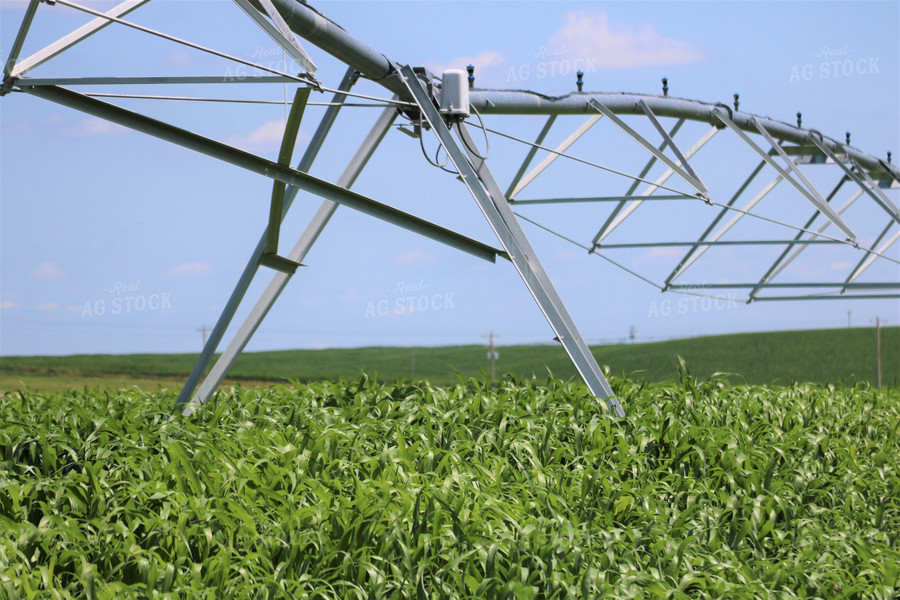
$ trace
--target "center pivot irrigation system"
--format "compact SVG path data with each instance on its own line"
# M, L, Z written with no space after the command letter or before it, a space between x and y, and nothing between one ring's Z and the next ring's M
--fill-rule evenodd
M900 237L900 212L891 196L900 185L898 167L850 146L848 134L844 144L802 126L800 113L794 125L740 111L737 94L733 106L669 97L665 86L662 96L583 92L580 73L576 92L554 98L528 91L480 89L474 86L474 67L434 74L425 68L401 64L375 51L304 2L296 0L233 0L302 70L298 75L215 50L131 22L122 18L149 0L127 0L104 14L66 0L46 1L55 11L64 6L94 15L92 21L23 60L18 58L41 1L31 0L4 69L1 93L19 92L42 98L176 144L274 180L267 226L178 398L178 406L187 415L210 398L340 204L494 263L499 256L513 264L591 392L620 417L624 412L520 225L520 219L543 229L667 292L705 296L718 289L749 290L746 301L846 298L898 298L897 259L887 253ZM70 88L192 84L244 85L248 83L297 86L278 158L273 161L112 104L111 99L217 101L209 98L78 92ZM426 155L429 164L449 172L468 190L499 242L498 248L349 190L391 129L434 144L447 155L442 164ZM258 70L252 80L227 76L187 76L36 78L26 74L111 24L127 27ZM333 183L308 173L343 106L382 106L382 111L340 177ZM630 182L624 194L520 199L519 194L561 158ZM684 274L709 250L735 246L776 249L774 261L748 281L697 284L683 281ZM613 236L643 203L642 215L657 206L679 203L693 206L701 229L687 240L668 240L671 231L653 231L653 239L629 239L617 244ZM724 193L706 186L695 155L723 131L753 158L745 178L729 163L729 178L740 183ZM569 151L575 143L604 118L621 138L620 144L638 145L642 166L637 175ZM541 222L540 215L523 215L526 205L553 205L556 218L574 205L604 207L598 231L580 241ZM528 152L504 191L477 145L489 135L514 141ZM610 257L614 251L643 248L684 249L674 270L656 280ZM279 253L280 224L300 190L325 199L294 247L287 254ZM801 254L820 247L837 248L853 257L839 276L811 281L788 268ZM200 381L260 266L275 270L273 279L207 377ZM289 166L301 119L312 91L333 95L296 168ZM298 36L349 66L337 89L326 88L316 77L317 68ZM490 120L526 115L547 117L534 142L487 125ZM585 121L562 142L552 147L543 145L557 118L566 115L588 115ZM781 220L753 210L783 181L790 192L778 202L791 208ZM391 98L357 94L349 91L361 78L375 82L387 90ZM750 227L735 238L747 216L783 232L775 240ZM822 194L808 171L827 165L836 176ZM686 123L700 128L700 138L688 149L674 138ZM775 176L748 201L739 202L763 171ZM867 207L854 222L852 205L861 198ZM688 191L666 183L676 175ZM873 280L874 264L888 264ZM790 290L794 295L766 295L774 290ZM350 105L350 96L370 103ZM835 202L845 185L851 192ZM596 182L578 184L596 190ZM469 128L483 130L474 137Z

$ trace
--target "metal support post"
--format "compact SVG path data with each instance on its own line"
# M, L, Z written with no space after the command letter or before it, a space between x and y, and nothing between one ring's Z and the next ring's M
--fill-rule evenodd
M511 209L506 199L482 157L474 149L476 144L462 123L456 123L457 133L468 154L468 159L448 128L422 83L408 65L399 69L401 79L414 99L459 173L463 182L470 191L544 315L590 390L599 399L605 400L610 411L621 417L625 415L624 411L567 311Z
M206 403L222 381L290 279L290 274L278 272L274 275L270 283L222 355L213 367L209 375L200 386L196 395L183 411L185 415L190 415L197 406ZM393 108L387 108L383 112L344 171L336 182L343 187L350 188L353 184L396 118L398 112ZM315 214L297 243L288 255L288 259L297 262L302 261L320 235L339 205L326 199Z
M262 235L208 339L179 395L176 406L181 408L190 400L213 355L252 281L259 266L259 260L265 251L268 235L267 230ZM318 126L298 165L298 170L308 171L316 157L340 110L340 104L346 100L346 96L337 92L333 98L334 105L329 107ZM339 91L348 91L359 78L354 69L348 68L339 86ZM297 193L297 188L291 187L287 192L282 211L282 218L287 212Z

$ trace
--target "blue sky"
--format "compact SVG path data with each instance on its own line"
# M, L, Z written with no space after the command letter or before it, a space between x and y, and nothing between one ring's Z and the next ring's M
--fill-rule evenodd
M0 355L199 351L201 326L212 327L266 225L271 181L19 92L0 99ZM853 146L879 157L900 151L899 3L893 2L608 2L312 2L319 10L392 60L441 70L475 63L478 87L528 89L555 96L574 91L574 67L585 70L585 90L660 94L664 75L674 96L728 104L739 91L742 110L792 123L802 110L803 124L839 141L850 130ZM249 345L250 350L349 346L477 344L491 331L501 344L550 342L553 335L512 266L485 262L341 207ZM875 318L900 324L900 304L895 300L742 303L666 293L526 222L526 231L588 343L609 343L635 336L638 341L744 331L871 325ZM392 130L353 189L495 245L495 239L464 187L423 160L418 141ZM241 74L237 65L114 25L34 70L29 76ZM231 2L153 0L127 17L136 22L252 61L283 65L282 51ZM121 100L118 104L275 159L285 119L285 106ZM647 202L611 236L609 242L694 240L711 219L710 207ZM759 160L724 131L691 160L716 200L724 203ZM701 284L758 280L781 248L754 246L710 250L680 281ZM621 195L631 181L560 159L518 197ZM310 172L334 182L381 109L346 108ZM635 143L604 119L571 149L576 155L637 174L647 157ZM520 213L586 244L604 221L609 205L520 206ZM283 100L293 89L256 84L240 86L122 87L86 90ZM833 279L861 258L853 248L823 248L803 255L784 275L786 281ZM22 53L26 57L89 19L68 7L41 5ZM686 249L679 248L609 251L608 256L656 281L663 280ZM812 207L784 183L758 207L760 213L802 224ZM489 164L505 189L528 149L492 134ZM321 200L301 193L282 227L282 251L292 246ZM887 222L864 196L846 214L862 240L872 240ZM27 3L3 0L0 4L0 52L7 56ZM533 140L545 121L542 117L486 117L487 126ZM346 67L303 40L325 86L336 87ZM793 233L764 222L743 218L730 234L787 240ZM835 166L810 166L806 174L824 194L840 176ZM556 146L586 120L575 116L559 118L546 144ZM685 152L710 126L688 122L675 138ZM324 109L311 106L304 117L295 163ZM898 265L880 260L863 280L898 281ZM271 278L262 268L237 317L236 327ZM776 174L767 169L738 204L743 204ZM385 97L384 89L363 81L354 91ZM104 11L114 4L91 1L87 6ZM655 141L645 123L629 122ZM887 254L900 260L900 244L893 244ZM433 152L437 141L426 137L425 147ZM667 183L687 189L676 177Z

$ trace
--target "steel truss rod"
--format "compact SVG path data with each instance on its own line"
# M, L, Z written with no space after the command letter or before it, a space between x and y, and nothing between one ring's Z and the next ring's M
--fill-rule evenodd
M589 254L594 255L610 263L616 267L645 282L659 290L663 288L646 277L610 258L593 248L580 243L552 229L517 212L513 212L515 216L571 244L584 250Z
M100 93L85 93L87 97L98 98L137 99L156 100L164 100L198 102L229 103L272 105L284 106L286 104L291 105L294 101L286 102L283 100L264 100L242 99L180 96L150 95L126 94ZM346 107L379 108L383 108L396 105L368 103L342 103L341 106ZM307 102L306 106L332 106L336 103L328 102Z
M569 147L579 139L602 118L602 115L595 115L590 117L574 132L565 140L551 153L542 160L535 168L522 178L508 196L511 201L528 185L557 159L567 151ZM542 143L538 140L537 144Z
M4 87L17 63L19 54L23 46L28 33L41 0L30 0L21 24L7 60L3 68L3 79Z
M514 177L507 190L506 197L512 199L513 191L516 187L537 153L538 147L542 143L552 127L558 115L551 115L546 121L534 143L530 148L525 159Z
M854 161L853 163L858 171L862 171L867 183L863 182L858 175L849 168L811 132L809 136L810 141L814 144L827 156L844 171L847 177L855 183L863 190L890 215L893 220L900 223L900 213L878 186Z
M66 87L92 85L156 85L203 84L292 83L296 81L293 77L274 75L249 75L245 76L225 75L216 75L212 76L128 76L124 77L108 76L65 77L25 78L18 80L22 86L59 86Z
M608 216L606 221L601 228L601 232L612 223L619 213L625 206L628 200L639 200L643 197L633 197L634 193L640 185L639 179L635 179L625 193L625 197L621 198L616 206ZM658 147L658 151L662 152L668 144L668 139L673 139L685 121L684 119L679 119L668 135ZM643 179L658 160L655 153L651 153L651 155L644 167L639 174L639 178ZM596 245L600 232L593 238L592 243ZM661 195L656 198L668 198L673 197L670 195ZM645 196L649 199L652 196Z
M665 164L676 174L700 193L704 197L708 195L708 189L696 176L686 160L676 148L674 143L644 103L642 107L653 124L662 134L664 140L677 154L681 162L677 164L660 151L651 143L629 126L613 112L594 99L590 101L592 107L604 115L625 133Z
M64 0L54 0L55 3L75 9L143 32L203 52L264 71L279 75L304 84L316 86L318 83L315 78L296 76L237 57L167 34L106 14L99 12L81 5Z
M762 284L766 288L779 288L783 289L798 288L834 288L846 287L846 289L900 289L900 282L847 283L847 284L832 282L817 282L771 283ZM669 287L673 290L688 289L733 289L754 288L760 285L757 281L756 283L690 284L674 284Z
M761 283L769 282L794 261L807 246L807 243L814 240L830 226L831 222L826 220L817 231L809 234L804 242L800 243L804 231L798 231L793 242L788 245L760 280ZM855 202L862 194L862 188L856 190L844 204L838 208L837 214L841 214ZM850 180L846 177L842 177L826 199L829 204L845 182ZM816 211L806 223L803 229L809 229L820 213ZM754 289L748 296L751 302L756 296L758 290ZM794 246L798 246L792 253L790 252Z
M422 235L491 262L495 261L497 255L504 255L502 251L374 200L308 174L173 126L65 89L48 86L35 88L24 87L23 91L58 103L193 150L253 172L299 188L315 195L327 198L369 215Z
M856 168L857 172L861 174L865 179L869 186L877 203L891 216L894 221L900 223L900 212L896 206L891 201L881 190L875 181L871 177L859 164L855 159L850 158Z
M86 85L135 85L158 84L212 84L235 83L294 83L298 81L297 77L263 76L239 76L228 75L222 76L143 77L95 77L73 78L22 78L16 81L19 87L43 87L47 86L68 87ZM341 95L362 99L370 100L384 104L394 104L400 107L412 106L409 102L349 92L345 92ZM319 85L316 90L324 92L338 92L336 90ZM103 97L102 94L85 94L94 97ZM105 97L129 97L110 94ZM310 84L305 80L298 80L303 84ZM185 98L173 97L170 99L191 99ZM151 96L142 96L151 99L155 98ZM283 105L283 100L276 103ZM262 103L266 101L255 101Z
M279 272L274 274L273 278L238 331L199 388L191 403L184 407L183 414L188 415L200 405L206 403L221 383L236 359L243 350L291 278L290 274ZM352 186L381 141L389 130L398 113L393 109L386 109L381 115L337 181L338 185L348 188ZM288 255L288 259L300 263L312 247L338 207L336 203L325 200L317 211L294 247ZM296 188L292 188L290 192L296 193Z
M590 255L594 255L610 263L620 269L662 291L662 287L646 277L632 270L618 262L597 251L597 248L592 248L581 243L517 212L513 212L515 216L573 245L586 251Z
M814 233L818 237L839 242L858 249L862 247L857 242L844 238L839 238L821 233L817 233L803 227L784 222L778 220L753 213L712 201L709 203L715 206L719 206L738 213L778 225L786 227L793 230L805 233ZM900 265L900 261L896 261L888 257L883 257L898 263Z
M823 213L825 217L833 221L837 227L846 233L851 240L855 240L855 235L846 223L845 224L821 195L817 189L805 175L796 163L790 159L781 146L768 132L758 118L753 117L752 121L760 133L769 143L776 152L780 155L787 166L800 180L804 185L807 192L812 194L811 200L818 210Z
M589 166L642 183L652 184L654 183L641 177L632 175L567 153L560 153L560 156L579 163ZM508 139L549 152L554 153L553 149L533 143L504 132L491 128L473 124L472 127L479 128L486 132L495 134ZM657 185L656 187L672 192L679 195L696 198L697 196L663 185Z
M265 251L268 231L262 235L224 308L211 332L207 341L180 393L175 406L181 409L190 401L198 384L242 301L260 265L260 259ZM297 167L298 171L309 171L336 119L341 108L340 104L347 96L343 94L335 94L333 100L337 105L328 108L319 123ZM348 68L339 85L339 92L346 92L357 82L358 76L354 69ZM292 186L287 190L282 215L283 219L297 194L298 189Z
M631 201L628 207L614 218L610 216L595 236L592 242L595 246L611 234L613 230L623 223L642 203L644 199ZM663 188L663 183L677 172L670 166L658 179L642 192L642 197L649 197L658 189ZM715 136L719 130L713 127L686 153L685 158L690 158Z
M728 202L726 206L722 208L716 216L705 229L698 240L681 259L678 264L666 278L664 282L663 288L667 289L669 285L682 271L686 264L698 250L706 239L716 226L727 213L729 208L733 206L764 167L765 163L763 160L757 166L739 187Z
M17 78L84 40L112 23L108 17L118 18L126 15L149 1L150 0L127 0L106 12L102 17L98 17L50 45L18 63L12 71L11 77Z
M646 115L660 134L662 138L666 141L679 161L678 163L693 179L688 181L703 195L708 195L708 189L689 163L673 140L667 133L646 102L642 99L638 104L641 109Z
M654 201L673 200L697 200L697 196L687 195L674 194L670 195L636 196L631 195L621 196L597 197L544 198L545 199L530 199L510 201L511 204L519 205L534 204L582 203L605 202L619 202L623 203L632 200Z
M656 242L605 244L598 245L597 248L606 250L613 249L641 248L656 247L692 247L698 245L696 241L675 241L671 242ZM736 240L724 241L721 240L717 241L709 241L701 244L705 246L730 246L777 245L794 244L796 240ZM834 244L843 245L845 242L833 240L815 240L806 242L810 244Z
M624 411L564 306L499 187L482 157L477 152L475 143L463 123L456 123L457 132L468 157L456 142L422 83L408 65L399 69L400 78L416 101L425 117L488 221L529 290L590 390L599 399L605 400L610 411L624 417Z
M258 0L265 12L272 21L271 23L247 0L234 0L237 5L274 41L304 69L313 77L317 69L316 65L299 43L293 33L272 4L270 0Z
M769 155L750 139L733 121L723 114L720 110L716 109L714 113L719 119L787 181L805 198L819 210L846 234L850 240L855 240L855 234L825 202L800 171L787 156L783 150L756 117L751 117L751 121L757 129L783 159L791 170L799 176L809 186L805 187L798 182Z
M851 294L847 295L809 295L758 297L754 298L754 302L767 301L795 301L800 300L804 301L811 300L863 300L886 299L900 299L900 294Z
M845 290L847 285L851 285L863 272L871 266L879 255L883 255L900 237L900 231L898 231L876 251L864 257L847 279L844 285ZM872 246L874 248L887 233L894 224L889 222L887 226L878 237L878 238Z
M707 240L704 235L704 240L688 259L684 260L682 265L675 270L667 279L667 287L673 287L670 283L680 276L698 260L710 247L709 242L716 242L728 232L731 228L735 226L740 219L752 213L748 212L774 189L783 178L781 175L778 175L768 184L752 199L747 203L743 209L735 209L730 204L723 207L724 210L737 210L737 213L713 235Z

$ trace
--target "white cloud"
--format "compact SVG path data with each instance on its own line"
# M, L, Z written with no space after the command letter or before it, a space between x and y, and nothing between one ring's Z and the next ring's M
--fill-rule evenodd
M89 118L82 121L75 126L64 130L67 135L77 137L101 136L114 135L129 133L130 130L114 123L98 118Z
M229 137L226 141L228 144L251 151L258 151L277 150L281 145L284 134L286 121L282 119L265 123L245 135ZM298 134L298 141L301 142L308 140L310 136L302 131Z
M649 25L634 27L622 23L611 22L607 13L594 13L583 10L567 14L564 26L549 39L547 47L573 59L592 60L589 64L601 68L616 69L694 63L705 59L706 51L702 47L662 35Z
M54 262L44 262L31 272L31 276L38 279L48 280L59 279L67 274L59 268Z
M580 260L589 256L587 250L578 250L574 248L567 247L565 248L557 248L555 255L556 258L564 260Z
M830 264L830 269L836 271L843 271L852 268L853 264L847 261L838 261Z
M173 65L179 67L191 67L195 65L194 55L181 48L174 48L165 59L166 64Z
M57 303L49 302L38 304L35 308L39 310L52 311L59 309L59 305Z
M0 304L0 309L9 310L22 308L20 304L10 301L5 301Z
M670 259L678 255L679 255L679 248L673 247L654 247L635 260L636 263L641 263L660 260Z
M417 248L415 250L405 253L399 255L394 258L394 264L403 265L421 265L433 263L435 256Z
M213 270L209 264L205 263L184 263L166 271L165 276L170 277L201 278L207 278L212 276Z

